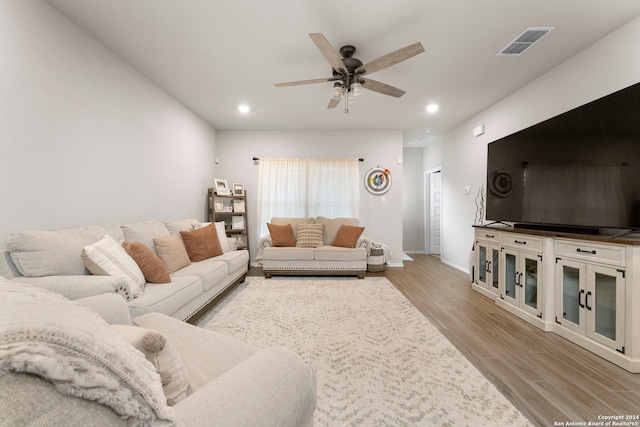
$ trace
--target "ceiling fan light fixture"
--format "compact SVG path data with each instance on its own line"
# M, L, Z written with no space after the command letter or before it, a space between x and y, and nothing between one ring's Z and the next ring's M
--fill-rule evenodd
M349 104L352 104L356 102L356 96L353 92L349 91L347 97L347 101L348 99Z
M355 82L351 84L350 89L350 93L354 96L356 97L361 95L361 85L359 82Z
M335 82L332 91L332 99L341 99L343 91L343 87L342 86L339 82Z

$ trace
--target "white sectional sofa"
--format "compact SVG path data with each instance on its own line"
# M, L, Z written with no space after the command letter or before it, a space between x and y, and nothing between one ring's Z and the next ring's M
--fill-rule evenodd
M195 317L201 310L235 284L243 282L248 270L249 255L247 250L228 250L221 255L191 263L170 274L170 283L145 283L144 294L134 298L134 293L127 281L122 276L91 275L83 262L81 255L84 247L100 240L106 235L113 237L118 242L142 242L155 253L154 239L193 230L201 224L194 218L177 221L152 220L122 225L114 224L92 225L60 230L27 231L11 235L7 240L7 250L0 255L0 275L6 278L28 283L53 291L73 300L103 293L118 293L125 299L133 318L152 312L158 312L186 321Z
M342 225L353 228L359 228L359 220L354 218L332 218L318 217L314 218L272 218L270 224L281 226L290 225L294 235L294 239L298 245L290 246L275 246L271 233L260 240L259 249L257 260L261 261L264 275L267 279L275 275L353 275L363 279L367 269L367 257L371 247L371 240L361 235L357 239L352 247L334 246L335 240ZM312 247L299 247L298 227L308 224L317 224L322 226L322 240Z
M282 347L259 349L213 331L197 327L159 313L150 313L132 319L125 301L114 293L104 294L72 301L45 290L0 278L0 384L0 426L172 426L189 427L268 426L299 427L312 426L316 400L316 374L298 355ZM152 333L156 338L151 347L144 340ZM50 369L63 365L67 369Z

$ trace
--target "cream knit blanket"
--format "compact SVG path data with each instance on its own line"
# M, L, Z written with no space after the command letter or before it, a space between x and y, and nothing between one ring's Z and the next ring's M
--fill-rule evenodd
M37 375L50 382L61 393L94 401L111 407L132 426L175 426L175 416L172 408L167 406L159 375L145 357L117 335L101 317L79 303L68 300L61 296L36 287L0 279L0 376L10 372L24 372Z

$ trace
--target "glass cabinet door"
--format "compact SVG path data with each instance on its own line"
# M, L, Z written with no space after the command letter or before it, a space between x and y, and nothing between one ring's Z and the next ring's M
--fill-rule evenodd
M579 269L568 266L562 266L562 285L563 298L562 311L563 319L578 325L580 324L579 313L581 296L580 283L580 273Z
M511 253L513 252L505 251L504 265L505 269L504 286L504 293L503 298L512 303L517 304L518 263L518 258L516 253Z
M539 263L537 258L525 257L524 260L524 279L519 283L524 289L524 305L530 309L534 314L538 315L538 291L539 269Z
M499 256L500 252L496 247L491 250L492 257L491 255L491 262L490 266L491 270L491 280L490 287L494 292L498 293L499 283Z
M588 281L584 304L587 311L587 336L605 345L622 350L624 341L624 286L625 280L622 272L612 268L597 266L588 266Z
M478 267L477 279L479 283L486 285L487 281L487 247L480 244L478 247Z

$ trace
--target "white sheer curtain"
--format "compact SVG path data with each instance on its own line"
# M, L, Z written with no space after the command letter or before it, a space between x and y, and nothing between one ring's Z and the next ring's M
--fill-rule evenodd
M268 234L266 223L273 217L313 217L317 216L334 217L359 217L359 163L357 159L300 159L260 158L257 205L259 236Z

